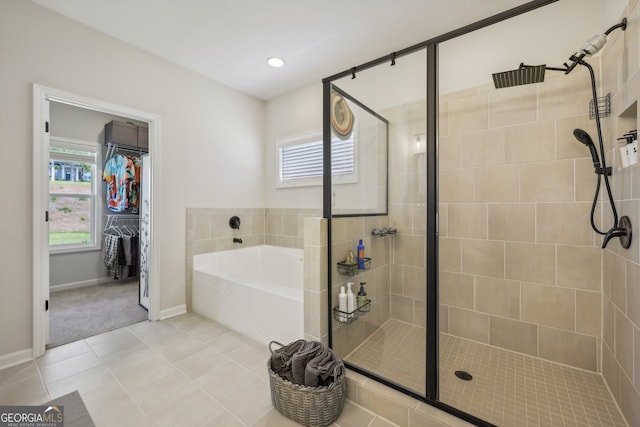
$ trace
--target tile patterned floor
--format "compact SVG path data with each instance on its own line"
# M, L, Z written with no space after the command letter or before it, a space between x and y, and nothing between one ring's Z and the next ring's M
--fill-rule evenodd
M531 427L593 426L622 427L627 426L600 375L466 340L446 334L440 334L440 395L441 401L500 426ZM424 390L424 375L420 367L424 366L425 344L424 329L392 319L345 359L417 391ZM462 381L452 374L457 370L465 370L473 375L473 381Z
M266 365L269 352L267 348L214 322L191 313L158 322L142 322L51 349L42 358L0 370L0 405L37 405L75 390L79 391L97 426L161 426L210 427L219 426L286 427L299 425L280 414L272 407ZM341 415L332 427L392 427L397 425L347 399ZM415 408L408 410L409 427L457 427L467 424L453 417L417 401Z

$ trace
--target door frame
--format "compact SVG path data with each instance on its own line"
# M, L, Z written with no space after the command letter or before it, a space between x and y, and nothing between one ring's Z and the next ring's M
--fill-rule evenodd
M48 314L45 309L46 302L49 298L49 264L48 225L45 219L45 213L48 209L48 181L49 135L48 131L49 113L49 102L54 101L82 108L125 117L149 123L149 155L151 166L151 196L149 273L150 295L149 320L160 320L160 292L161 286L160 263L155 261L159 259L161 214L157 201L160 200L160 128L160 116L155 114L33 83L33 208L33 250L32 254L33 262L33 338L32 347L33 357L38 357L44 354L48 337Z

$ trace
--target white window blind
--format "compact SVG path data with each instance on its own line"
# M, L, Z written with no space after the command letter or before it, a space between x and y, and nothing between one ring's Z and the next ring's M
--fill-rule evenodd
M293 143L279 146L279 159L280 181L282 183L293 182L297 180L307 180L315 178L321 178L323 173L323 140L316 140L316 141ZM347 140L336 139L332 141L332 176L346 176L355 174L355 149L353 136ZM315 180L318 185L320 180Z

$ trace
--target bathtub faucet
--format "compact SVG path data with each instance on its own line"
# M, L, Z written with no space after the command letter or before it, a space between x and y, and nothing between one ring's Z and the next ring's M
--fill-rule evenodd
M236 243L241 243L239 244L243 243L242 239L240 238L235 237L234 239L233 237L233 242Z

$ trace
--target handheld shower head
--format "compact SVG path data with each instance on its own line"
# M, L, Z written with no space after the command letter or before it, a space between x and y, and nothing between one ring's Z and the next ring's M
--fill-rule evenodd
M590 151L592 158L595 169L600 168L600 160L595 146L593 141L587 132L581 129L577 128L573 131L574 137L580 142L588 147Z

